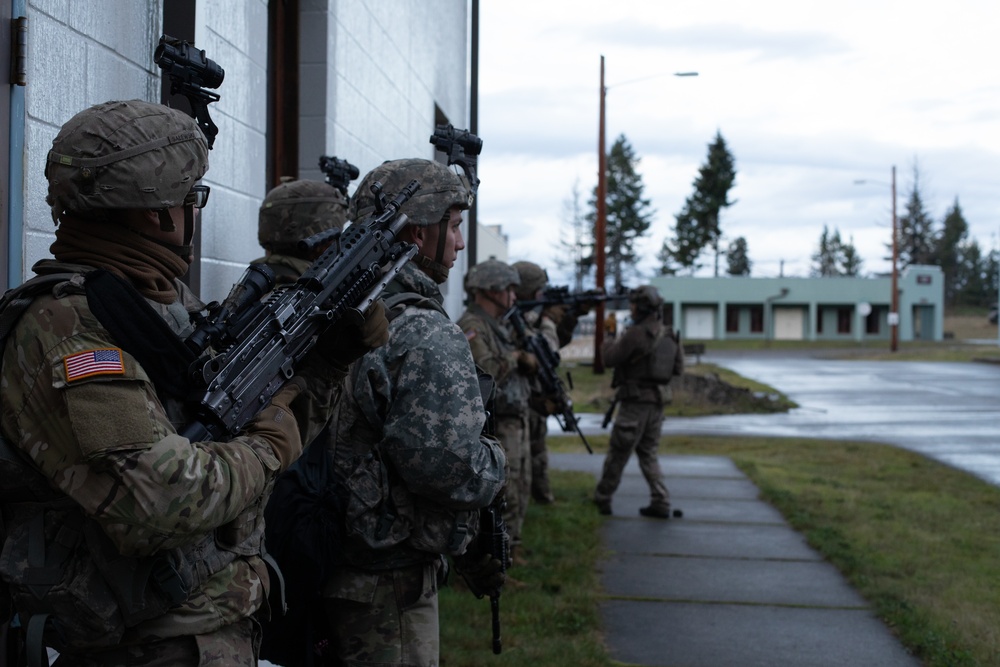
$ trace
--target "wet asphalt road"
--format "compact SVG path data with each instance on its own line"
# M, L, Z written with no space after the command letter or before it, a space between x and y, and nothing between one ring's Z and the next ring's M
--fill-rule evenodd
M1000 364L838 360L768 352L751 354L725 353L703 356L702 361L715 363L782 391L801 407L783 415L734 415L690 418L665 419L663 433L787 436L876 441L889 443L918 452L1000 486ZM600 429L601 415L581 415L581 426L585 434L607 433L611 429ZM550 424L550 433L560 432L557 424Z

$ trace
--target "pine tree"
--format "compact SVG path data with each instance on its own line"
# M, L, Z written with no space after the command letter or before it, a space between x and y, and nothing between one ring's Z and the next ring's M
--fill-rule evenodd
M935 239L933 255L933 262L941 268L944 276L945 294L945 306L951 306L956 303L958 274L960 261L961 248L968 235L968 224L964 218L957 196L953 205L945 215L940 233Z
M718 130L714 141L709 145L706 163L700 167L698 176L693 183L694 191L687 199L681 212L675 216L674 238L665 240L659 255L662 273L676 273L679 268L690 269L692 273L698 268L696 260L705 247L711 247L714 253L714 275L718 276L719 245L722 235L720 220L720 211L737 202L728 200L728 194L735 182L735 160Z
M729 246L726 254L727 258L728 267L727 274L734 276L750 276L752 264L748 256L748 246L745 238L741 236L735 239Z
M911 191L906 203L904 214L898 218L898 257L900 269L917 264L929 264L934 262L934 239L933 220L930 214L926 211L919 185L920 172L915 163L913 169L914 178Z
M848 243L842 244L839 255L841 275L854 277L860 276L863 262L854 245L852 235Z
M638 257L635 244L648 230L655 212L651 207L649 199L643 197L644 185L641 177L636 170L640 161L623 133L616 139L609 153L607 162L606 241L606 260L607 274L614 279L613 290L622 289L625 283L626 273L634 273L634 266ZM597 192L595 188L589 203L592 209L588 216L588 222L596 223ZM595 261L594 246L592 242L590 256L584 259L584 264L588 269ZM598 288L606 287L598 284Z
M840 245L839 231L835 231L832 236L825 224L820 237L818 251L811 256L813 264L810 275L822 277L838 276L838 265Z

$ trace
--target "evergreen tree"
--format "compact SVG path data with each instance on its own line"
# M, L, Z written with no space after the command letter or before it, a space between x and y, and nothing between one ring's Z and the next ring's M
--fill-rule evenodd
M839 231L835 231L832 236L825 224L820 237L818 251L811 256L813 264L810 275L822 277L830 277L839 275L838 268L839 261L840 243Z
M841 246L840 253L840 267L841 275L853 277L860 276L863 262L854 245L852 236L849 241Z
M973 239L961 245L959 262L956 273L956 304L960 305L983 306L991 305L989 297L992 290L989 284L987 263L983 256L981 248L976 240Z
M911 191L906 203L904 214L898 218L898 257L900 269L916 264L929 264L934 262L934 245L935 241L932 216L926 211L919 185L919 179L920 175L918 167L914 164L913 172L914 178Z
M679 268L691 269L692 274L697 268L697 258L706 247L711 247L714 253L714 275L718 276L719 245L722 235L719 212L737 202L728 200L728 194L735 182L735 160L718 130L714 141L709 145L706 163L700 167L698 176L693 183L694 191L687 199L681 212L675 216L674 238L665 240L658 256L661 261L661 273L676 273Z
M965 243L968 233L968 224L963 217L957 196L954 203L945 216L940 234L935 239L933 255L933 262L942 269L945 283L944 289L945 301L946 306L955 306L958 288L957 283L962 243Z
M734 276L750 276L752 264L748 256L748 249L746 239L741 236L734 240L729 246L727 252L728 274Z
M818 250L811 257L813 264L810 275L826 277L847 276L855 277L860 275L863 262L858 253L853 243L853 237L846 243L842 241L839 230L835 228L832 235L825 224L820 238Z
M636 170L640 161L623 133L614 143L609 153L607 163L607 188L605 241L606 273L614 279L613 290L622 289L625 283L626 273L634 273L634 266L638 258L635 242L648 231L655 211L651 208L649 199L643 197L644 185L641 177ZM588 215L588 222L596 223L597 190L596 186L589 204L592 210ZM595 263L594 243L591 243L591 256L584 258L584 265L588 268ZM599 284L598 288L607 287Z

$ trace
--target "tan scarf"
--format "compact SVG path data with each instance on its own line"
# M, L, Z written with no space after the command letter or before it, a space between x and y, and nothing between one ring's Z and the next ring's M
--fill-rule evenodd
M56 232L56 241L49 247L56 260L102 268L112 272L129 281L144 296L159 303L172 304L179 296L172 282L186 273L189 267L187 262L174 253L130 229L119 224L103 221L85 221L64 216Z

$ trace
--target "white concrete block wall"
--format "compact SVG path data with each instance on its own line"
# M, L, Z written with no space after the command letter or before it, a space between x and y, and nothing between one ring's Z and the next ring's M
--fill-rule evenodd
M48 249L54 238L54 225L45 198L47 189L44 174L45 157L60 126L85 107L112 99L157 99L159 87L158 70L152 61L151 35L159 35L161 16L159 0L96 0L92 3L69 0L28 0L27 15L29 26L27 84L25 91L25 143L27 156L25 174L24 262L23 279L31 277L31 266L38 260L50 256Z
M222 99L208 107L219 131L209 158L210 169L204 181L213 188L210 203L203 211L201 261L201 296L205 301L222 300L250 262L264 253L257 243L257 219L259 206L266 192L267 48L268 0L198 0L195 44L225 69L225 78L218 91Z
M435 105L458 127L467 127L468 0L301 0L303 28L300 177L322 178L316 164L320 153L337 156L355 163L363 174L388 158L434 156L428 139L435 125ZM162 0L28 0L29 56L25 130L27 145L24 278L31 277L30 266L48 254L54 231L45 197L44 158L59 127L71 116L90 105L112 99L159 99L160 74L151 57L162 30ZM256 241L257 209L266 192L267 0L197 0L195 44L226 70L220 101L209 106L219 131L205 181L212 187L212 197L202 219L201 296L207 300L222 299L249 261L263 254ZM448 311L457 317L462 311L461 279L467 265L463 255L446 289Z

